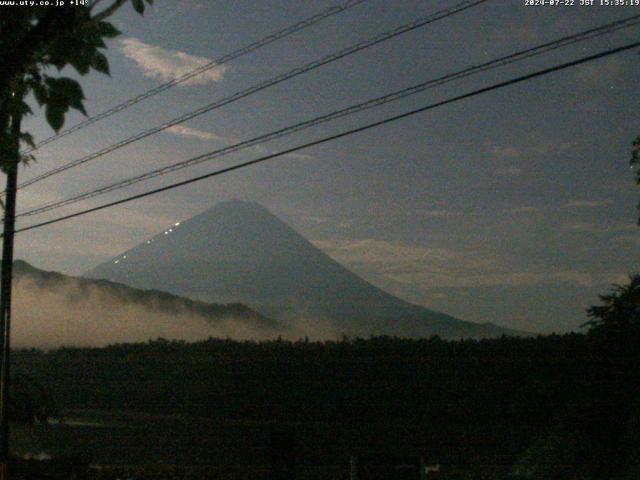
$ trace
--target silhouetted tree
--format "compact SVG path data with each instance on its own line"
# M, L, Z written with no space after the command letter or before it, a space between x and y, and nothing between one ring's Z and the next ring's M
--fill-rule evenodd
M36 381L29 376L23 374L15 376L12 380L12 388L9 406L9 418L13 421L25 424L32 424L36 422L46 423L50 419L60 417L59 412L51 394Z
M598 363L595 368L594 383L598 385L590 395L591 407L585 410L585 418L589 418L588 427L584 436L590 443L589 455L592 478L633 478L624 476L637 462L637 450L632 448L640 434L640 404L637 399L637 394L640 384L638 373L640 366L640 354L637 349L640 338L640 275L630 276L629 284L622 285L614 285L610 293L600 296L601 305L593 306L587 310L590 321L584 324L590 328L589 335L596 340Z
M626 285L614 285L611 293L599 296L603 305L593 306L588 309L587 314L592 319L583 325L589 327L592 334L615 339L637 339L640 333L640 275L636 274L630 277L630 282Z
M59 72L70 65L82 76L93 70L109 74L108 58L99 50L107 48L104 39L116 37L120 32L106 20L129 0L90 1L83 0L81 5L68 4L63 7L54 3L6 6L0 10L0 168L7 178L4 199L2 258L0 266L0 354L0 476L6 477L8 459L8 419L11 414L10 405L12 397L9 388L10 378L9 355L11 288L13 261L13 241L15 230L16 195L18 180L18 167L21 162L27 162L34 157L21 153L21 142L34 147L31 133L22 131L22 117L34 112L25 100L31 92L37 103L44 108L47 121L56 132L62 128L66 114L71 107L85 114L83 90L77 81L67 77L51 76L50 72L54 67ZM141 15L145 7L144 0L130 0L134 8ZM22 398L23 405L31 397ZM14 406L13 413L19 412ZM146 0L149 5L154 0Z

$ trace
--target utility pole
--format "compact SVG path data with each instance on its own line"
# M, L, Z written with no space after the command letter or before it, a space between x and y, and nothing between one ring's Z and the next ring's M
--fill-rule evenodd
M18 166L20 161L19 146L19 139L21 124L21 114L16 112L12 117L11 130L11 148L12 158L8 159L5 170L7 176L5 202L5 208L0 281L0 480L8 480L9 448L9 411L10 373L10 340L11 298L15 220Z

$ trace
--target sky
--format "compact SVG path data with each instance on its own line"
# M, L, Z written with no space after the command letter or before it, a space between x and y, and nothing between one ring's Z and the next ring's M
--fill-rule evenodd
M376 285L404 299L467 320L544 333L577 330L586 321L585 310L616 282L624 282L639 266L640 230L635 226L637 194L629 164L631 142L640 132L637 121L640 62L637 49L625 53L482 95L272 161L96 213L18 234L15 255L40 268L78 275L172 225L227 199L244 199L264 205L332 257ZM266 90L19 191L18 211L28 209L224 146L532 46L640 12L640 7L526 6L523 0L494 0L416 30ZM112 77L96 73L80 78L70 69L60 74L82 79L88 114L96 114L126 99L327 8L337 1L262 0L159 0L140 17L127 5L112 19L123 34L107 44ZM224 65L36 151L36 162L20 170L22 181L262 81L457 2L408 0L369 0L316 25ZM296 145L549 66L639 39L639 26L445 85L409 98L71 206L18 221L19 228ZM39 111L23 123L38 141L53 134ZM74 112L67 117L67 127L84 119Z

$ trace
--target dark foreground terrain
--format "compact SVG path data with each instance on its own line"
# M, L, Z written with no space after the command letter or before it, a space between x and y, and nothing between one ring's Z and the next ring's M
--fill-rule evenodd
M419 457L428 465L441 465L432 478L549 478L566 479L638 478L640 434L637 337L611 343L598 335L573 335L451 342L438 339L406 340L385 337L320 343L275 341L259 343L212 339L190 344L161 340L96 349L23 350L14 353L14 368L51 393L67 423L14 427L15 452L24 455L45 452L56 458L74 456L79 464L92 465L89 478L275 478L274 469L285 472L284 478L348 478L350 458L358 458L360 478L415 478Z

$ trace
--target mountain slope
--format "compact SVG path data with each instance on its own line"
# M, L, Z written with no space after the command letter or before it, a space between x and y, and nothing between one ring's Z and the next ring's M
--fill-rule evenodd
M19 259L14 265L14 312L13 333L18 346L54 347L63 345L84 346L98 346L114 343L145 341L151 338L163 337L168 339L199 340L211 336L245 338L270 338L281 332L281 325L241 304L220 305L201 302L158 291L141 290L109 281L80 278L40 270Z
M510 332L490 324L474 324L406 302L370 284L333 260L260 205L248 202L231 201L222 203L165 231L115 258L87 272L84 276L121 282L135 287L163 290L179 295L211 301L244 303L267 315L295 324L303 319L310 324L328 322L336 332L361 335L382 334L405 336L488 337Z

